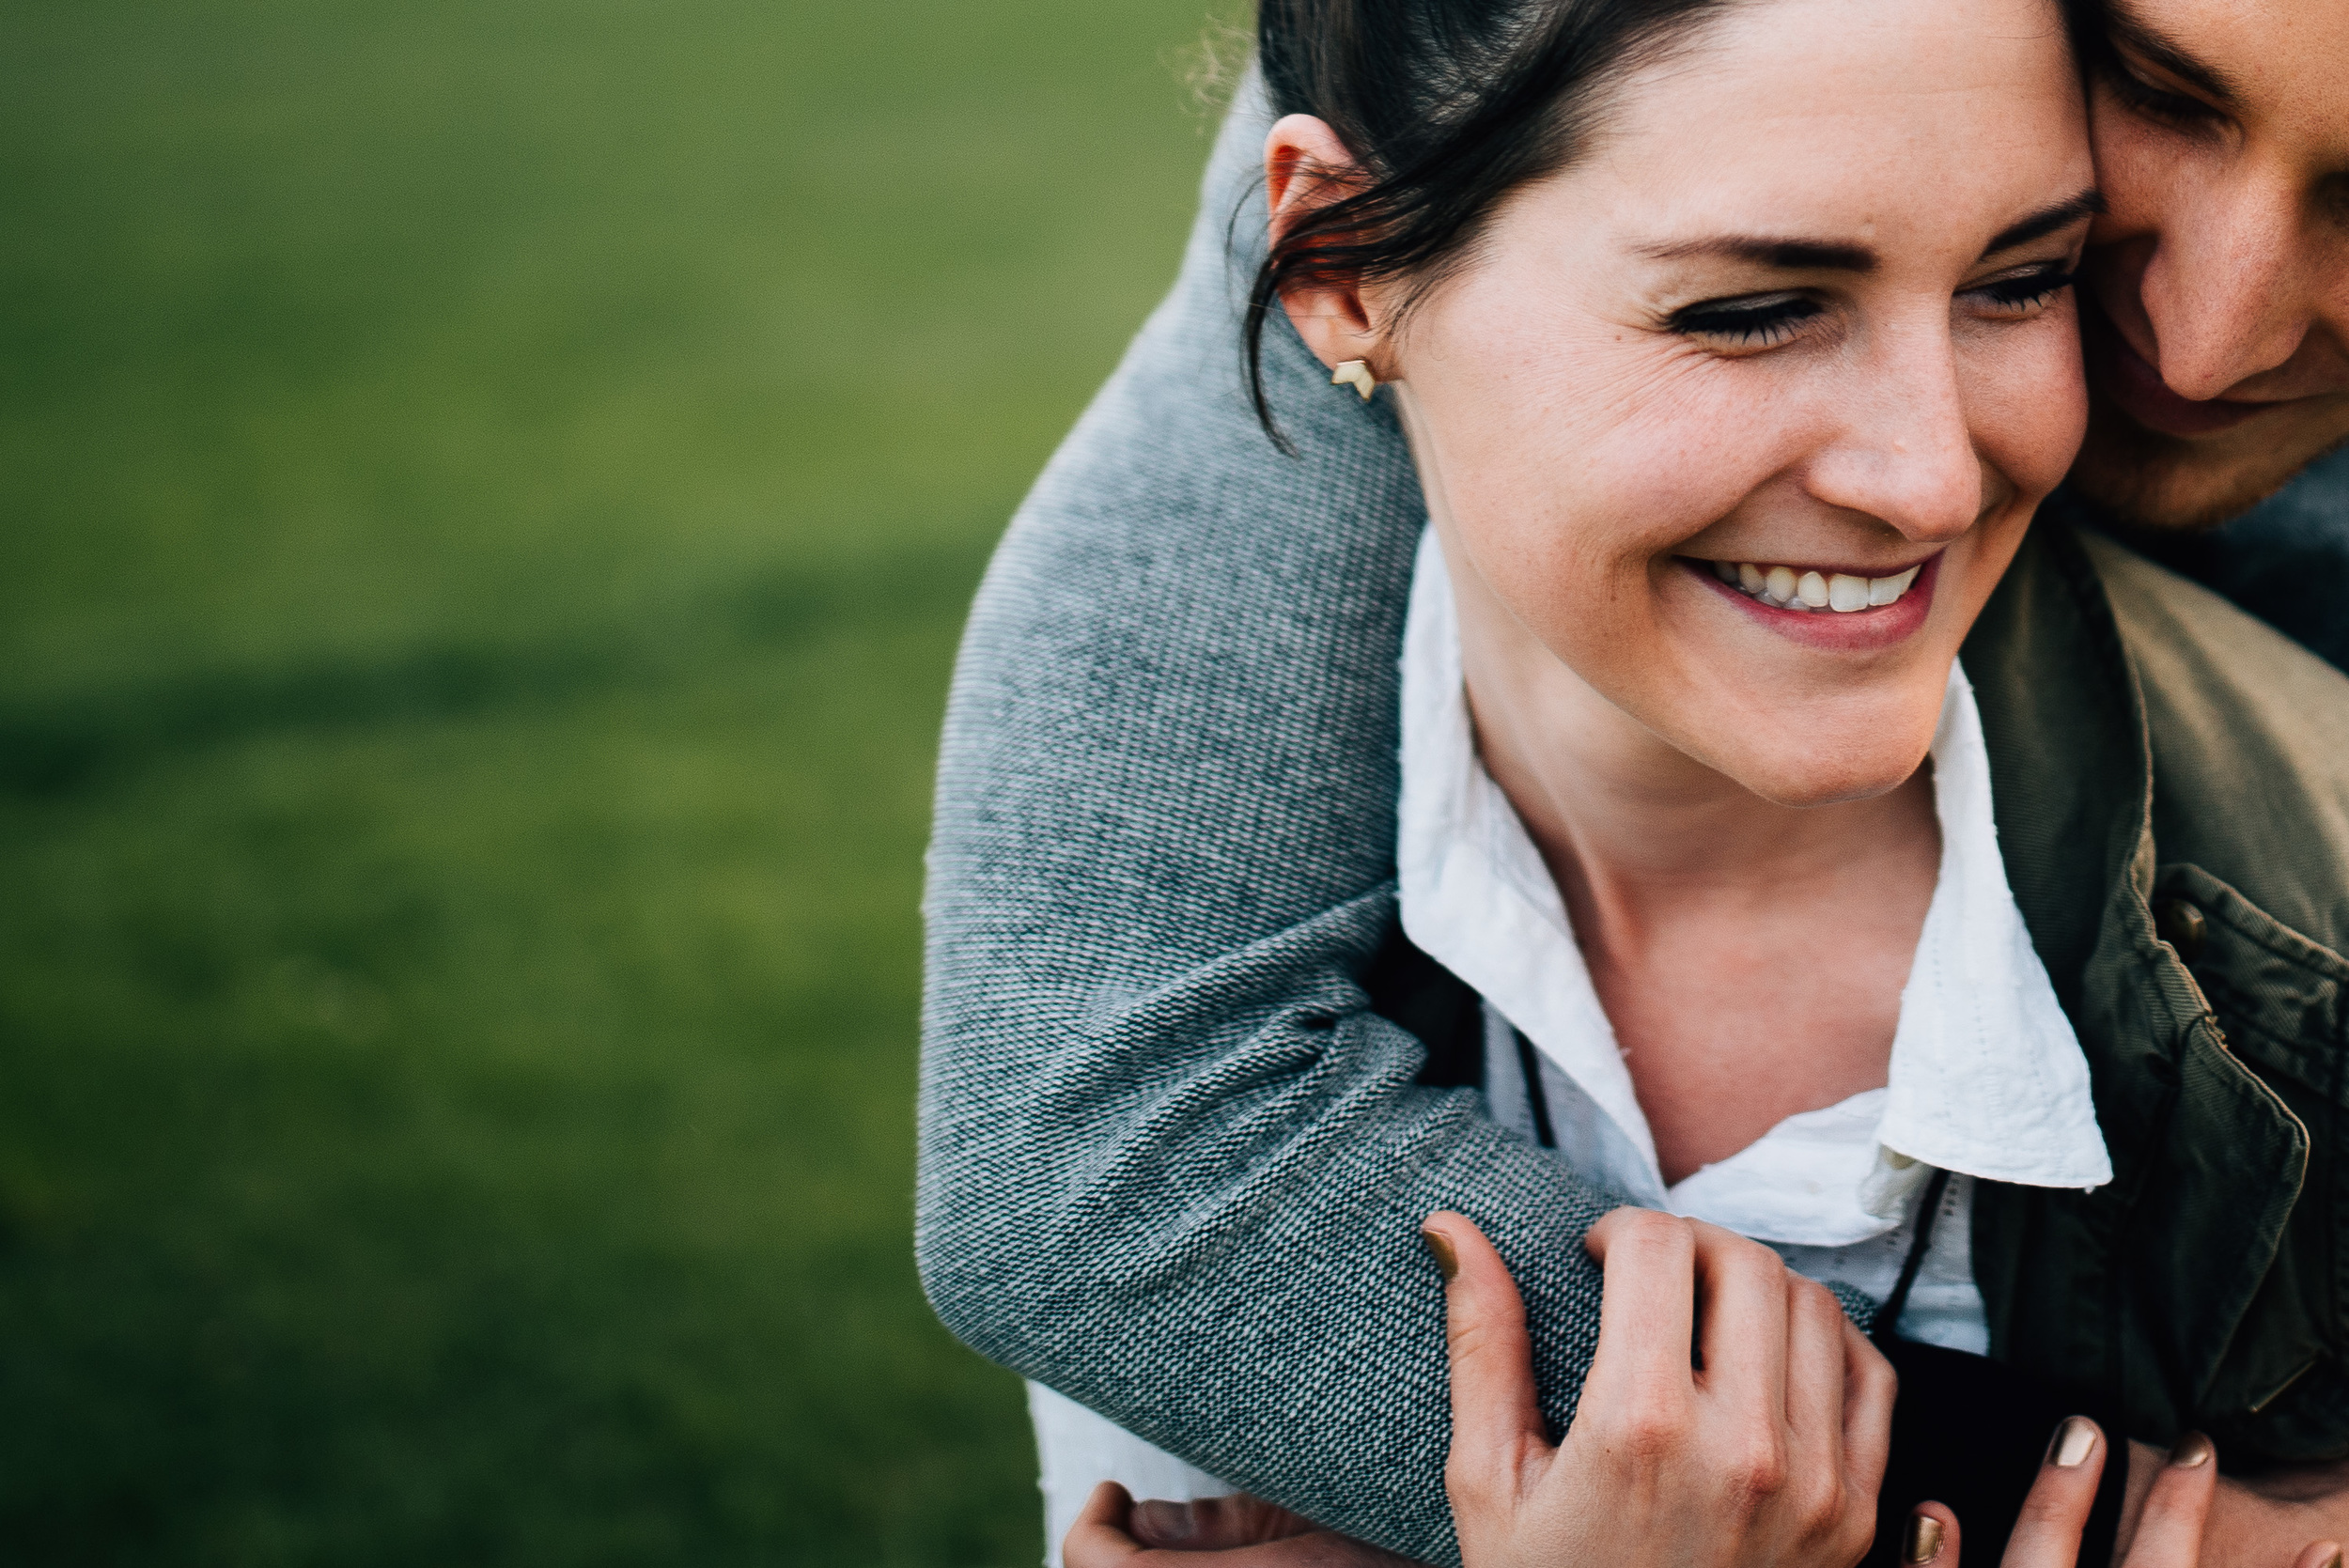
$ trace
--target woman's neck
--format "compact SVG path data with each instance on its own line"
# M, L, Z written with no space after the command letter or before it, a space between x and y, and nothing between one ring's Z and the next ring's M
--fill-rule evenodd
M1928 770L1883 796L1802 809L1772 803L1672 746L1587 685L1507 612L1439 518L1458 607L1463 667L1481 759L1522 818L1553 876L1646 1111L1668 1182L1738 1151L1787 1115L1821 1108L1884 1083L1900 1001L1938 872L1939 836Z

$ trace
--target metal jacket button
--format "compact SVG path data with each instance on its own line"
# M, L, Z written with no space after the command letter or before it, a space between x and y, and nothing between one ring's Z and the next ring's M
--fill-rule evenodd
M2178 898L2167 898L2155 903L2155 912L2157 934L2175 950L2183 962L2192 965L2202 951L2207 936L2207 920L2202 910L2193 901Z

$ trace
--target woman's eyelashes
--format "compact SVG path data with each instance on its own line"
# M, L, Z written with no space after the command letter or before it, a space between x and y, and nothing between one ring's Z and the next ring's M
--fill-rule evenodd
M2077 275L2068 262L2050 262L1993 279L1968 291L1969 295L1989 306L1992 313L2000 317L2018 318L2038 314L2073 285Z
M1667 319L1668 331L1736 348L1770 347L1790 339L1800 324L1824 313L1824 306L1806 295L1780 293L1705 302L1677 309Z
M1827 314L1828 306L1808 294L1782 292L1703 302L1675 310L1665 320L1667 331L1730 350L1769 349L1792 340L1803 325ZM2008 272L1963 291L1962 295L1999 318L2026 318L2042 311L2075 283L2075 274L2069 262L2052 261Z

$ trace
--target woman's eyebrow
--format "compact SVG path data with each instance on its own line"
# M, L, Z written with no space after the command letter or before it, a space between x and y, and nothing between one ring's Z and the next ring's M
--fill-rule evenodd
M1784 271L1838 271L1867 274L1880 265L1877 254L1866 245L1846 241L1741 235L1721 235L1634 246L1638 255L1660 260L1708 257L1742 261ZM2062 230L2084 218L2108 210L2103 193L2092 187L2030 213L1996 235L1981 255L1985 258Z
M1661 260L1704 256L1744 261L1787 271L1843 271L1865 273L1879 265L1875 253L1862 244L1809 240L1732 235L1649 244L1634 247L1640 255Z
M2068 198L2041 209L1998 233L1982 253L1982 260L2062 230L2085 218L2108 211L2108 202L2100 191L2092 186Z

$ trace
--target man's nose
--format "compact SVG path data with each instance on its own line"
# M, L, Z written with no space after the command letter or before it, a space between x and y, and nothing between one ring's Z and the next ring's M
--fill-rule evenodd
M2180 204L2165 225L2140 282L2142 303L2155 334L2159 373L2172 392L2196 401L2222 397L2239 384L2290 362L2307 337L2321 293L2311 276L2313 240L2306 231L2296 183L2278 172L2248 169Z

